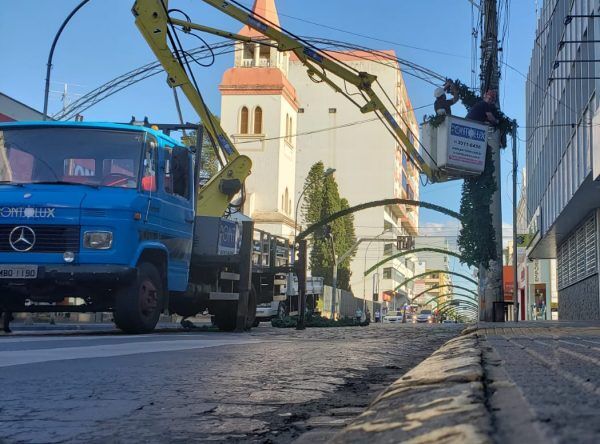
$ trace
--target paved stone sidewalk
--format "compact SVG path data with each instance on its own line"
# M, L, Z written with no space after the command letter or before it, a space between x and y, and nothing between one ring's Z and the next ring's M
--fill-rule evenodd
M530 425L540 431L545 441L564 443L593 443L600 442L600 339L600 322L522 322L516 324L512 323L501 326L497 324L481 324L478 334L483 344L488 344L499 359L503 369L511 380L515 383L530 409ZM516 420L524 411L500 411L498 415Z
M333 439L333 443L388 443L397 442L420 443L466 443L539 444L551 442L560 443L600 443L600 322L523 322L498 324L482 323L465 331L461 337L451 340L417 367L399 379L378 397L363 414L354 420Z

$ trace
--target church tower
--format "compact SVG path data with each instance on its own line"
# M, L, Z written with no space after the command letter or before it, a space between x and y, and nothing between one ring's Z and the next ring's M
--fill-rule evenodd
M298 112L298 103L295 89L287 78L289 66L289 54L278 52L275 48L257 43L237 42L233 68L228 69L224 74L219 88L221 92L221 125L231 137L239 152L250 157L253 164L252 173L246 181L246 199L243 212L253 218L256 227L274 234L290 237L294 234L296 147L295 136ZM275 25L280 25L275 0L255 0L253 11ZM265 36L245 25L239 33L257 40L266 40Z

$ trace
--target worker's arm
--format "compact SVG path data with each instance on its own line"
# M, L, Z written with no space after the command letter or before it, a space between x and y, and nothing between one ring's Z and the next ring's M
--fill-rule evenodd
M493 112L487 111L489 112L486 112L487 121L494 125L495 125L498 123L498 119L496 117Z

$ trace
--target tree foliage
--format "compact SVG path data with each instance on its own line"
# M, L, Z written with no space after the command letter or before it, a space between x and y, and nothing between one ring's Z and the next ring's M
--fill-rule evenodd
M354 225L354 216L350 214L331 222L327 227L323 227L315 232L309 259L309 266L313 275L323 277L327 285L331 285L333 281L333 269L334 263L328 231L332 234L336 256L340 257L349 250L356 240ZM322 162L317 162L311 168L305 181L305 197L302 207L302 213L306 224L311 225L325 218L338 211L349 208L348 200L340 197L338 186L333 175L323 177L325 170ZM338 288L350 290L350 263L355 254L352 254L338 265Z
M200 171L199 178L201 183L205 183L219 171L221 167L209 135L204 132L201 148L200 163ZM182 142L187 146L196 146L197 131L188 131L186 136L182 137Z
M497 259L495 231L492 222L490 207L493 194L497 188L494 178L494 165L490 148L486 154L486 166L483 173L479 176L465 179L463 183L460 209L463 219L458 239L459 251L467 264L473 266L483 265L487 268L489 261Z

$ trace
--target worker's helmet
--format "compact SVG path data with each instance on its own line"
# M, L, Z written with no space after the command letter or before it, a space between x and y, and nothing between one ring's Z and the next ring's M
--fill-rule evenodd
M437 98L438 98L444 95L445 93L444 89L441 87L439 87L435 89L434 93L434 97Z

